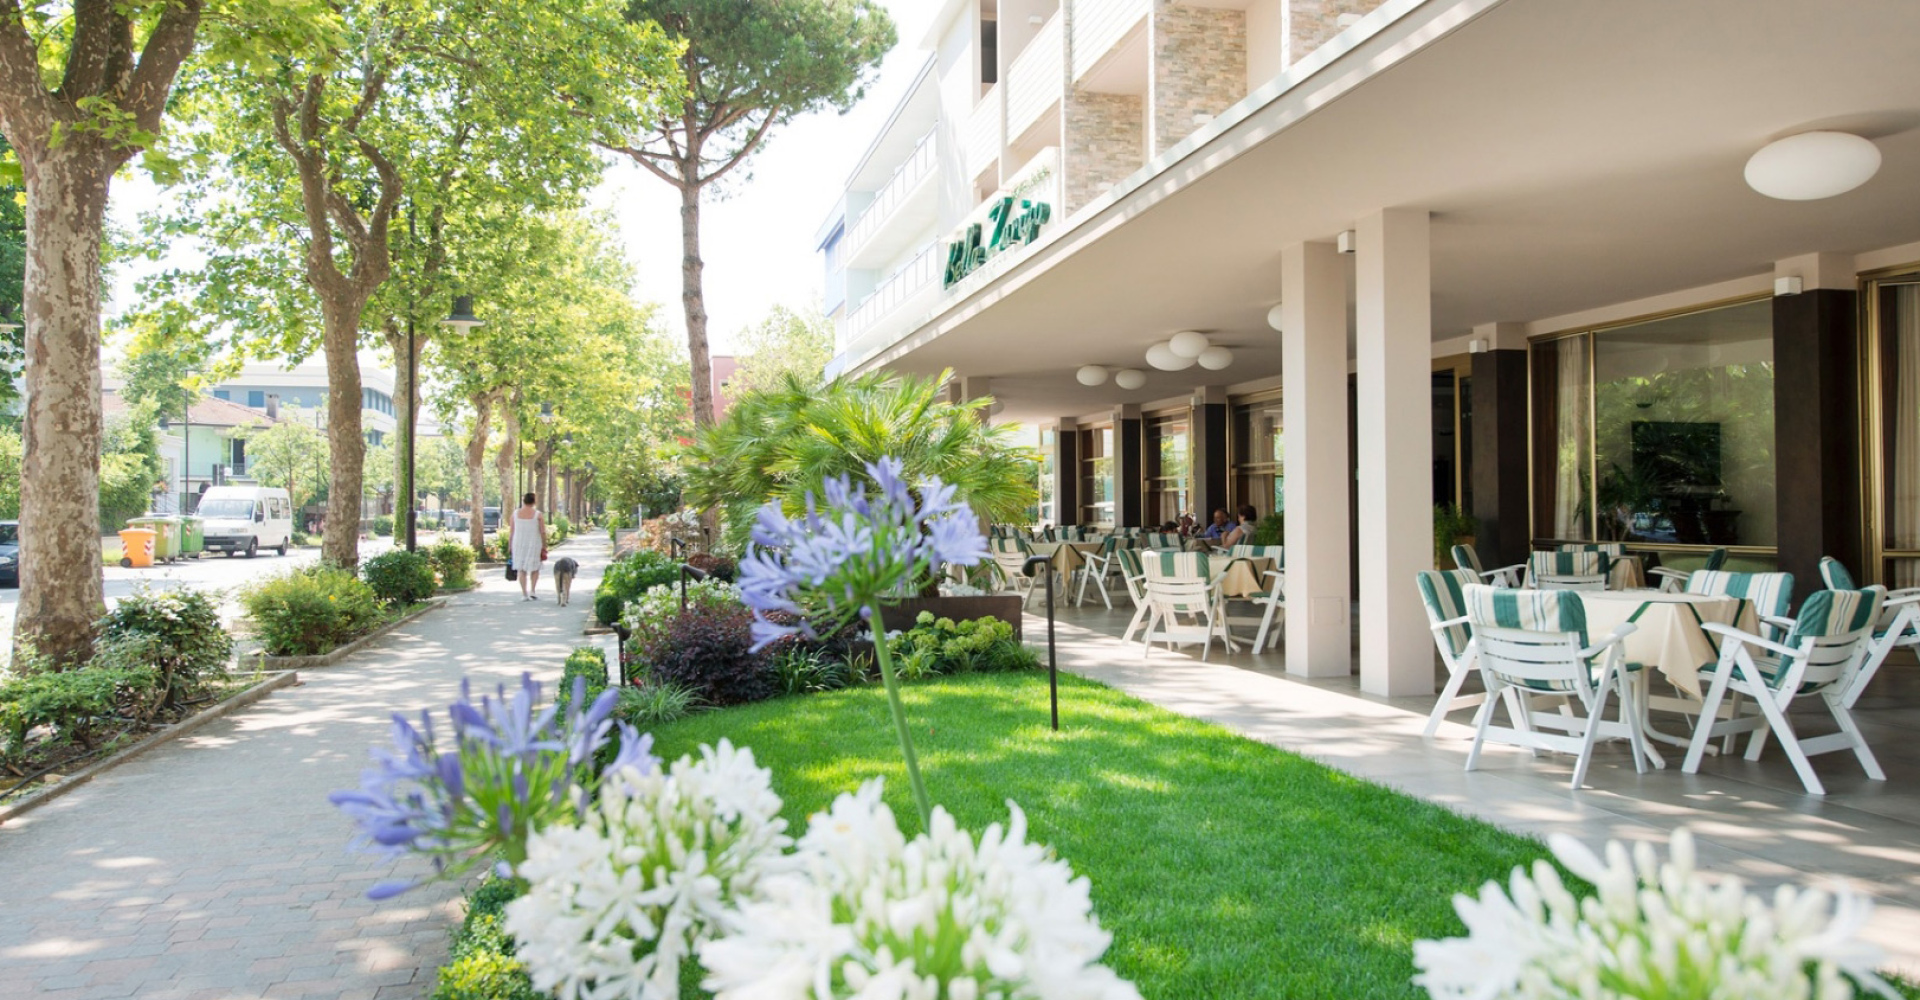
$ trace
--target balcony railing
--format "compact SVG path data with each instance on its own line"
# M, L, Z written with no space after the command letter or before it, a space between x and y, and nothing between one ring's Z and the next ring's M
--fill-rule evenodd
M1151 0L1075 0L1073 32L1073 80L1080 81L1148 14Z
M857 254L859 249L918 186L938 168L937 125L918 140L914 149L897 168L849 230L846 244L848 255Z
M1008 71L1007 116L1007 135L1010 141L1020 135L1060 100L1063 84L1063 44L1060 13L1056 12L1038 31L1014 59Z
M912 296L937 282L941 273L943 261L940 242L935 241L883 281L847 318L848 342L854 343L880 320L899 307Z
M983 96L972 112L967 127L967 155L966 160L969 176L977 176L996 161L1001 152L1003 142L1000 88L996 85Z

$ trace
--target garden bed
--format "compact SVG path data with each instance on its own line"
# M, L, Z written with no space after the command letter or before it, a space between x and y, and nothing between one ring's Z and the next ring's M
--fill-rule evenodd
M8 774L0 770L6 791L0 792L0 823L23 814L87 782L103 772L135 758L157 746L191 732L212 721L256 701L275 690L295 684L299 680L293 671L283 671L236 677L206 700L186 707L176 721L158 726L142 726L131 722L102 736L91 751L75 746L50 747L46 756L30 756L18 767L24 774ZM47 772L40 777L23 783L20 779L37 772ZM59 776L53 784L46 783L47 776ZM72 773L63 773L68 765L73 765Z
M261 670L285 670L308 669L329 666L354 653L396 628L444 605L448 598L435 597L403 609L399 615L349 642L322 654L295 656L274 656L262 652L255 655Z

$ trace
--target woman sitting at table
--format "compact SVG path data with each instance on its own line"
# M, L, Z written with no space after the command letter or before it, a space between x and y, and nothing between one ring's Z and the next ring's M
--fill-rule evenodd
M1238 522L1224 535L1219 543L1221 547L1230 549L1236 545L1252 544L1252 539L1257 526L1258 517L1256 508L1250 505L1243 505L1238 508Z

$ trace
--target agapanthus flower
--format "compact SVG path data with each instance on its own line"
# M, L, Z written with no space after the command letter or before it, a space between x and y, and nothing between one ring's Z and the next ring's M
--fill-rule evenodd
M356 846L392 857L410 853L427 856L438 875L456 874L499 857L510 867L523 857L527 838L536 829L557 819L572 819L586 804L594 777L585 765L609 736L617 691L610 690L584 706L584 681L576 677L573 702L563 720L552 705L541 709L541 685L525 674L511 693L504 685L475 702L469 685L463 680L460 699L448 707L454 746L444 751L436 744L430 715L422 710L418 726L397 713L393 716L392 750L376 750L358 789L334 792L328 799L357 823ZM647 754L648 740L624 726L620 759L626 771L644 771L656 762ZM376 899L395 895L419 882L403 880L378 883L368 894Z
M1890 997L1898 995L1873 972L1882 956L1858 936L1872 910L1870 902L1841 886L1835 895L1781 885L1768 901L1731 876L1711 883L1696 871L1693 835L1683 827L1672 838L1670 860L1663 865L1644 841L1631 852L1617 840L1607 844L1605 862L1573 838L1556 834L1549 847L1567 869L1596 888L1594 896L1577 900L1546 860L1513 871L1508 892L1490 881L1476 897L1456 895L1454 903L1469 936L1415 943L1416 982L1439 1000L1546 1000L1565 997L1586 1000L1676 1000L1711 997L1717 1000L1840 1000L1854 996L1856 984Z
M620 997L632 1000L678 1000L680 965L692 956L694 947L715 932L737 897L753 892L761 880L778 869L789 841L769 772L755 765L751 752L722 740L717 747L702 747L699 759L683 757L664 772L612 766L598 801L577 827L560 823L535 833L517 873L530 882L527 894L507 905L504 928L517 940L517 957L525 963L536 987L566 1000Z
M755 610L754 636L759 647L800 631L812 635L846 624L853 616L870 617L878 600L916 584L938 564L975 565L988 554L972 509L957 500L955 488L932 476L916 490L903 477L901 462L890 457L865 466L879 492L874 495L845 475L826 481L820 496L808 495L805 515L789 519L775 502L760 509L752 534L753 544L741 566L740 587L744 601ZM767 618L776 610L801 617L800 625L784 625Z
M1092 914L1088 882L1042 846L1027 842L1024 814L1010 802L1011 821L990 826L977 840L936 807L929 831L907 841L882 798L877 778L812 818L795 854L793 870L768 877L755 898L742 900L727 934L700 946L700 958L710 974L704 984L721 1000L913 1000L1009 998L1028 1000L1140 1000L1136 988L1099 962L1111 940Z

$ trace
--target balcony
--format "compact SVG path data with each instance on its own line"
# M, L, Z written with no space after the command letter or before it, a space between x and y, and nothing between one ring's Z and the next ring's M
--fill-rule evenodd
M997 161L1003 147L1001 88L996 84L981 99L974 109L967 124L966 141L966 164L969 177L977 177Z
M1075 0L1073 34L1073 79L1078 83L1121 43L1146 16L1150 7L1150 0Z
M937 125L920 138L912 151L896 169L848 231L846 242L848 268L872 269L897 256L915 241L937 218L936 184L932 183L938 168Z
M943 244L937 239L888 277L848 315L846 322L846 343L851 347L856 346L884 320L900 310L902 306L938 287L944 263Z
M1015 140L1058 103L1062 95L1064 60L1061 16L1057 11L1035 34L1014 60L1008 70L1007 115L1006 133L1010 141Z

